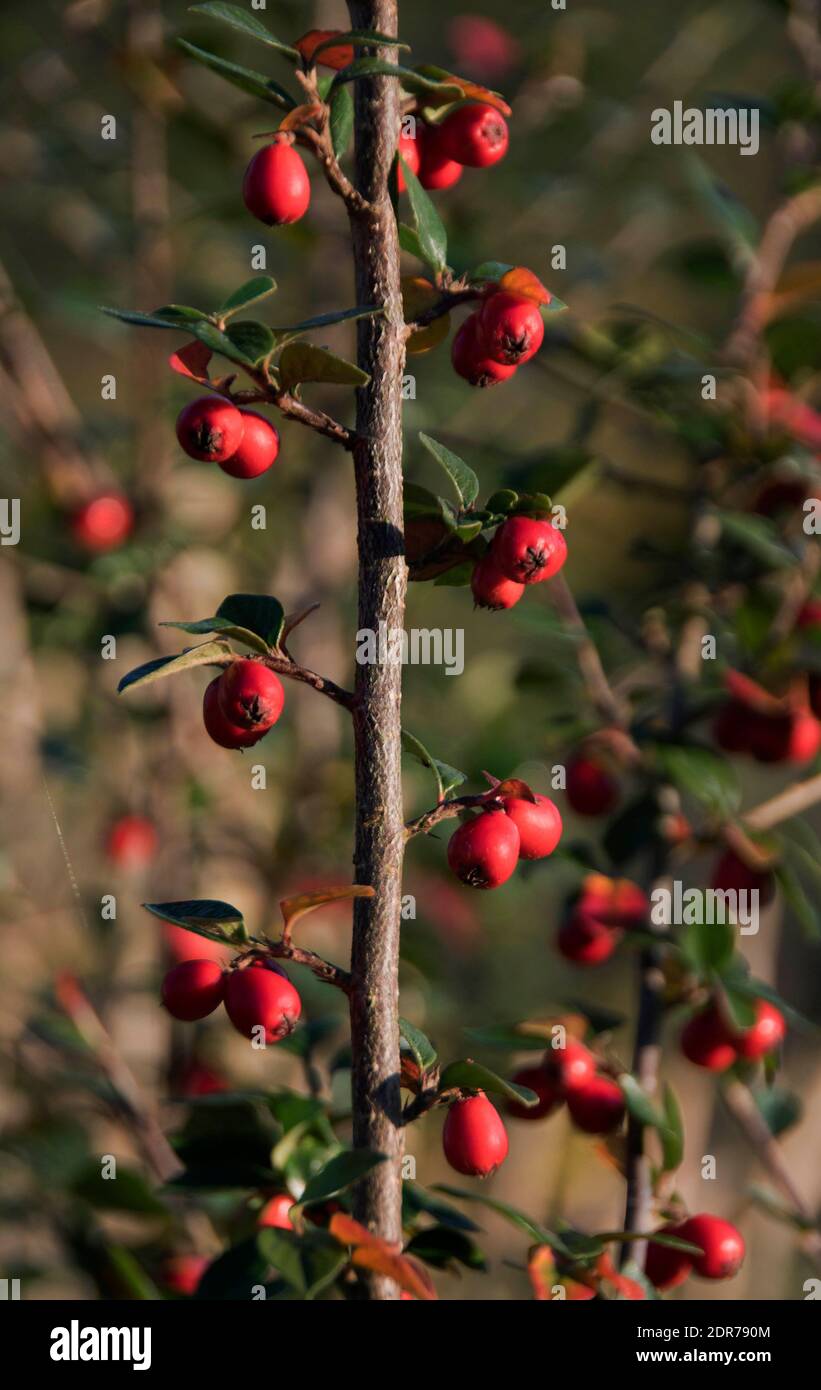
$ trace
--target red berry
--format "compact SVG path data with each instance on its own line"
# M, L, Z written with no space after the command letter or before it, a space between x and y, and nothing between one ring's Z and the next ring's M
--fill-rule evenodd
M516 367L500 364L489 356L482 340L479 325L478 313L473 313L466 318L454 336L451 348L451 359L454 370L472 385L484 388L497 384L510 378L516 372Z
M246 1037L253 1038L255 1028L263 1028L266 1043L276 1043L291 1032L301 1013L301 1000L296 990L286 976L278 971L259 966L237 970L229 974L225 988L225 1004L228 1015L235 1028Z
M235 749L253 746L262 738L267 730L242 728L233 724L226 718L221 709L219 699L220 676L211 681L205 691L203 701L203 718L206 731L214 742L224 748Z
M99 494L82 505L74 514L71 520L71 528L74 539L85 550L94 553L103 553L116 549L126 541L133 529L134 515L131 505L126 497L118 493L109 492Z
M270 1227L287 1230L294 1230L288 1214L295 1204L294 1200L286 1193L280 1193L269 1200L260 1211L257 1221L257 1227Z
M542 1065L521 1068L512 1078L513 1083L528 1088L538 1094L539 1100L535 1106L527 1107L521 1102L509 1101L507 1108L510 1115L516 1118L527 1120L537 1120L545 1117L557 1107L563 1098L560 1089Z
M645 1275L657 1290L666 1291L678 1286L687 1278L692 1269L692 1257L683 1251L652 1242L648 1243L645 1267ZM683 1239L680 1226L675 1224L667 1224L659 1229L658 1234L676 1236Z
M602 963L613 954L622 936L622 932L609 926L577 907L560 928L557 939L558 949L565 958L580 966L588 966Z
M218 461L221 469L232 477L246 479L254 478L265 472L274 462L278 456L280 441L279 433L264 416L254 411L244 409L241 413L243 429L242 439L236 452L226 459Z
M782 1041L786 1032L786 1025L784 1017L781 1012L766 1000L760 999L756 1001L756 1021L748 1028L740 1031L736 1036L736 1045L739 1056L747 1060L758 1060L778 1046Z
M181 447L190 457L204 461L221 463L234 455L242 442L244 423L242 413L231 402L215 396L206 396L191 402L181 411L176 423L176 434Z
M750 751L756 717L752 711L740 701L729 700L719 709L713 724L713 736L719 747L728 752L737 753Z
M162 1266L162 1276L165 1286L173 1292L189 1296L194 1295L203 1276L211 1261L206 1257L189 1254L169 1257Z
M463 165L447 156L442 149L439 127L417 125L417 143L420 147L420 158L418 176L422 187L428 190L442 190L451 187L462 177Z
M476 606L494 611L509 609L519 601L525 590L524 585L506 578L497 568L489 552L475 566L471 579L471 588Z
M478 168L490 166L502 159L508 149L509 133L505 118L493 107L485 103L470 103L459 107L446 117L440 128L442 151L447 157L467 166Z
M762 871L751 868L740 859L733 851L728 849L720 858L713 873L711 885L713 889L724 891L757 891L759 895L759 905L763 907L773 899L776 889L775 875L769 870Z
M219 679L217 698L220 710L229 725L259 734L271 728L280 717L284 704L284 692L282 684L277 675L259 661L247 658L240 658L232 663Z
M502 810L483 812L459 826L450 839L447 854L449 867L462 882L475 888L488 889L498 887L510 878L518 862L520 839L515 823Z
M745 1244L740 1232L730 1223L720 1218L707 1214L699 1214L689 1218L679 1226L677 1233L682 1239L700 1248L703 1253L699 1256L691 1255L694 1272L702 1278L711 1279L723 1279L733 1277L741 1267L745 1253Z
M519 858L529 860L536 860L550 855L559 843L562 831L562 821L557 806L547 797L537 793L535 802L516 797L504 797L502 803L507 814L515 824L520 836Z
M544 323L538 305L531 299L506 292L497 292L490 295L485 301L480 312L480 330L490 356L504 364L521 365L535 355L541 345L544 335Z
M568 1036L563 1047L549 1047L542 1060L542 1068L556 1083L563 1098L572 1090L585 1087L596 1074L596 1059L585 1045Z
M802 764L808 762L815 758L821 746L821 723L808 711L799 711L792 717L786 756L788 762Z
M681 1035L681 1045L684 1055L694 1064L715 1072L724 1071L734 1063L737 1057L737 1040L715 1004L710 1004L700 1012L692 1016L685 1025Z
M310 183L305 165L296 149L286 141L276 140L258 151L251 160L246 170L243 183L243 198L246 206L253 215L268 226L279 226L295 223L303 217L310 203Z
M772 517L788 511L795 512L801 509L811 488L807 481L782 479L777 478L765 484L756 497L753 503L753 510L760 515Z
M569 758L566 769L566 795L571 806L579 815L596 816L607 814L615 807L619 799L619 786L607 769L598 761L586 754L579 754Z
M522 516L515 516L507 519L497 530L493 539L491 553L498 569L508 578L528 585L550 579L561 569L567 557L567 548L563 533L549 521Z
M418 177L420 169L421 155L420 142L417 137L421 128L421 122L417 126L417 133L413 136L404 132L400 133L398 144L398 152L402 157L412 173ZM400 194L406 192L406 182L401 164L397 168L397 186Z
M152 822L144 817L136 815L129 815L121 818L112 825L107 836L106 853L113 863L129 870L137 870L146 866L155 855L158 841L156 829Z
M162 927L163 938L170 957L177 962L199 959L225 961L230 950L227 946L203 937L196 936L184 928L165 922Z
M808 630L810 633L821 630L821 599L813 598L806 601L799 613L795 624L799 630Z
M221 966L213 960L193 959L184 962L172 968L165 976L162 987L162 1002L170 1014L176 1019L189 1022L201 1019L213 1012L224 999L224 975Z
M201 1063L194 1061L186 1066L181 1076L178 1089L181 1096L192 1097L221 1093L227 1090L228 1086L224 1077L213 1069Z
M572 1118L577 1127L588 1133L600 1134L612 1132L621 1124L625 1111L624 1097L620 1088L614 1080L604 1076L595 1076L586 1085L574 1087L567 1095L567 1104Z
M449 1108L443 1131L444 1154L449 1164L459 1173L470 1176L487 1177L497 1169L508 1154L508 1139L504 1125L498 1113L482 1091L475 1096L453 1102Z

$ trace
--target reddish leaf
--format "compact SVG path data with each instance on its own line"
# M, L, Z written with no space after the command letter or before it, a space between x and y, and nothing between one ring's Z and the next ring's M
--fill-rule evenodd
M461 89L464 97L473 101L484 103L491 106L507 117L512 116L512 109L500 94L455 74L444 73L440 76L437 72L437 76L441 82L456 85ZM431 105L439 104L432 100ZM446 101L450 102L449 96Z
M529 1254L528 1265L528 1273L535 1301L548 1301L552 1299L552 1287L556 1280L556 1271L553 1253L548 1245L540 1245L532 1248Z
M279 131L292 131L304 125L322 115L324 109L322 104L302 104L294 108L285 115L280 123Z
M212 354L211 350L198 340L193 340L182 348L171 354L168 359L169 365L173 371L202 383L209 382L208 368Z
M534 273L525 267L514 267L503 275L499 283L499 289L530 299L539 304L548 304L551 299L551 294Z
M338 887L325 889L312 893L306 893L282 900L280 906L286 927L290 929L301 917L325 904L347 899L373 897L375 892L371 886L351 884Z
M388 1245L381 1238L368 1231L366 1227L344 1212L340 1211L334 1214L329 1224L330 1234L341 1244L357 1247L361 1247L371 1245L376 1247ZM398 1244L393 1247L387 1247L398 1251L402 1247Z
M391 1252L387 1247L381 1248L368 1247L355 1248L352 1259L353 1265L358 1268L364 1268L391 1278L404 1290L420 1301L435 1301L437 1297L436 1291L428 1272L420 1263L408 1256Z
M317 48L326 41L342 34L341 30L311 30L295 41L295 46L307 64L311 64ZM316 62L320 65L339 70L350 65L354 60L354 49L352 45L331 45L318 55Z

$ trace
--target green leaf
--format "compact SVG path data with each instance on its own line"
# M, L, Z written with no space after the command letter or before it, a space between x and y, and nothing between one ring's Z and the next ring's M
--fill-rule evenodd
M418 241L419 250L422 260L438 273L447 268L447 233L433 202L400 153L398 157L402 168Z
M415 758L424 766L432 771L436 779L439 801L444 800L448 793L466 781L467 775L434 758L416 737L403 730L401 735L403 748Z
M453 94L455 100L463 95L461 88L454 84L426 77L418 71L375 57L358 58L351 64L337 73L334 79L333 88L363 78L381 75L399 77L402 85L406 90L420 94L435 93L439 95Z
M490 260L482 263L468 274L471 283L480 282L498 282L506 273L514 268L512 264Z
M71 1185L71 1192L98 1210L121 1211L139 1215L169 1217L169 1212L152 1191L141 1174L118 1164L115 1177L104 1179L99 1163L93 1160Z
M258 365L271 355L276 346L276 339L271 329L264 323L248 320L229 323L225 330L225 335L239 352L243 359Z
M325 1201L356 1184L361 1178L386 1159L386 1155L363 1149L344 1151L336 1155L307 1183L300 1200L302 1205Z
M741 803L741 787L736 769L727 759L700 745L657 744L655 748L655 756L663 773L680 791L689 795L724 820L737 813Z
M285 617L282 605L276 598L267 595L245 594L233 594L226 597L219 606L216 616L240 627L246 629L260 637L270 648L275 649L281 640Z
M433 1190L463 1200L478 1203L495 1212L527 1235L532 1241L549 1245L554 1252L566 1258L573 1258L574 1253L561 1237L552 1232L539 1227L520 1211L506 1203L486 1197L479 1193L465 1190L446 1184L436 1184Z
M341 86L334 91L329 102L330 112L329 124L333 149L337 160L341 159L348 150L353 132L354 122L354 103L350 86Z
M515 1084L503 1078L483 1065L467 1059L449 1064L441 1074L439 1086L440 1093L452 1088L461 1088L488 1091L502 1095L506 1098L529 1107L537 1104L539 1100L537 1093L526 1087Z
M214 941L234 946L244 945L248 939L242 915L235 907L219 900L183 900L163 903L144 903L143 907L157 917Z
M405 1041L420 1071L423 1075L436 1065L438 1055L433 1045L424 1033L406 1020L400 1017L399 1021L400 1033L400 1038Z
M340 32L325 40L313 50L312 61L322 52L329 48L350 44L355 47L369 46L390 47L410 51L410 46L397 38L384 34L377 30L361 29L354 29L344 32Z
M790 862L783 862L777 866L774 872L780 888L789 907L795 915L807 939L813 941L821 940L821 913L815 899L809 895L795 870L795 859L799 852L797 846L792 846L790 852Z
M178 46L197 62L218 74L243 91L285 110L292 110L297 105L289 93L276 82L262 74L227 61L182 39L177 39Z
M779 569L797 564L797 556L781 541L776 524L766 517L749 514L718 510L717 515L721 524L722 538L745 550L769 569Z
M398 236L401 249L420 260L425 261L425 257L419 236L416 230L403 223L398 224Z
M627 1108L631 1115L642 1124L654 1128L660 1133L666 1129L664 1119L657 1111L635 1077L628 1073L623 1073L617 1080L624 1096Z
M441 1225L455 1230L476 1232L480 1230L476 1223L462 1213L455 1207L433 1196L425 1189L416 1183L409 1180L403 1183L403 1224L408 1225L420 1213L424 1213L432 1217Z
M161 678L203 665L225 665L224 658L232 656L231 648L225 642L213 641L189 649L177 656L163 657L155 659L133 670L121 679L118 685L118 692L122 692L131 687L150 684Z
M284 348L278 360L278 366L283 387L288 390L302 383L313 382L359 387L368 383L370 377L357 366L321 348L306 343L291 343Z
M755 218L725 183L717 178L706 164L696 154L688 153L687 160L691 180L707 211L727 238L738 256L745 263L749 262L758 239L758 231Z
M700 974L705 975L713 971L720 973L727 968L733 957L735 946L735 928L730 922L708 921L710 917L718 914L706 911L707 901L704 890L689 889L688 895L699 893L700 906L697 912L698 920L686 926L682 939L682 947L688 959Z
M252 278L244 283L227 298L217 312L219 316L224 318L251 304L259 301L274 293L277 288L276 281L270 276L265 275Z
M486 1270L487 1264L485 1255L472 1239L464 1233L444 1226L437 1226L421 1231L414 1235L406 1247L406 1253L420 1259L434 1268L444 1270L458 1262L468 1268L481 1271Z
M380 306L358 306L346 310L329 312L289 326L277 327L274 331L281 336L300 333L346 321L354 321L359 319L384 314L384 308Z
M169 621L161 622L159 626L172 628L194 635L219 631L225 636L250 647L261 654L268 654L270 649L266 643L252 632L231 624L228 620L216 617L190 622L181 622Z
M444 516L441 499L427 489L415 483L405 481L403 492L403 507L406 520L421 517L434 517L447 520Z
M511 1025L492 1025L464 1030L471 1041L484 1046L495 1047L509 1051L534 1051L545 1052L549 1045L550 1039L543 1034L528 1033L517 1024Z
M486 503L486 507L489 512L507 514L516 506L519 500L519 494L511 489L502 489L492 494Z
M662 1171L666 1173L675 1171L680 1165L683 1157L684 1143L683 1121L677 1098L670 1084L666 1082L663 1094L663 1106L664 1128L659 1131L662 1148Z
M793 1093L776 1087L755 1092L756 1105L764 1118L772 1134L776 1138L794 1126L801 1120L803 1113L803 1106L799 1097Z
M473 470L457 455L423 432L419 432L419 440L443 468L453 482L461 508L468 508L476 501L479 491L479 479Z
M186 306L171 305L162 307L149 313L133 310L125 310L101 305L103 313L124 322L138 326L154 327L178 332L183 329L191 330L191 325L208 321L208 316L202 311Z
M269 1263L264 1253L259 1249L256 1235L240 1242L223 1252L208 1266L199 1282L195 1295L196 1300L242 1301L249 1300L254 1285L264 1285Z
M260 1251L281 1276L302 1299L311 1300L333 1282L347 1262L347 1251L323 1231L314 1231L301 1236L294 1232L268 1227L257 1235L257 1243Z
M219 0L206 0L206 2L189 6L190 12L203 14L218 20L263 43L282 53L296 64L300 59L300 54L298 50L276 38L258 18L240 6L224 3Z

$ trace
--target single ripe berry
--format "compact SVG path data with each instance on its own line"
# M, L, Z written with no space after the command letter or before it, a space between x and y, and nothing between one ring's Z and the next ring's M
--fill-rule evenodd
M821 599L811 598L806 601L800 611L796 620L796 627L800 630L812 634L821 632Z
M469 886L482 889L495 888L507 881L514 872L519 856L520 836L515 824L502 810L483 812L459 826L450 839L447 854L449 867L462 882Z
M603 963L614 953L623 933L608 926L595 917L577 907L561 926L557 938L558 949L564 957L579 966L590 966Z
M748 866L729 848L720 858L713 873L711 885L714 890L739 892L744 891L748 892L757 891L759 906L766 906L774 897L776 889L776 878L770 870L757 870Z
M529 1088L539 1096L538 1104L528 1107L519 1101L509 1101L507 1108L509 1114L516 1118L527 1120L537 1120L545 1117L557 1108L563 1098L561 1091L555 1080L549 1075L543 1066L533 1066L520 1069L512 1078L514 1084Z
M471 587L474 600L476 606L494 611L509 609L517 603L525 592L525 585L506 578L497 568L489 552L475 565L471 579Z
M722 1279L734 1277L743 1262L745 1251L745 1244L740 1232L729 1222L709 1214L700 1214L690 1217L679 1226L676 1235L703 1250L702 1256L690 1255L694 1272L704 1279Z
M170 1014L176 1019L189 1022L201 1019L213 1012L224 999L224 975L221 966L213 960L194 959L186 961L172 968L165 976L162 987L162 1002Z
M606 768L598 761L586 754L577 754L569 759L566 768L566 795L572 809L582 816L597 816L607 814L615 807L619 799L619 785Z
M748 1028L740 1031L736 1036L736 1044L738 1055L746 1060L759 1060L774 1049L782 1042L786 1032L786 1025L784 1017L780 1011L766 1000L760 999L756 1001L756 1015L754 1023Z
M566 1098L571 1090L584 1087L595 1077L596 1067L596 1059L586 1046L573 1038L567 1037L564 1047L550 1047L543 1056L542 1068L556 1084L562 1097Z
M606 1076L595 1076L586 1085L576 1087L567 1093L567 1105L572 1118L577 1127L588 1133L597 1134L609 1133L620 1126L625 1112L624 1096L616 1082Z
M292 1031L301 1011L301 1000L295 988L283 973L260 965L237 970L229 974L225 988L225 1004L228 1015L236 1030L248 1038L255 1037L255 1029L262 1027L266 1044L278 1042Z
M567 548L563 533L549 521L525 516L513 516L504 521L494 535L491 551L496 566L506 577L526 585L544 581L554 576L562 567L567 557Z
M240 658L232 663L218 680L217 698L221 713L230 725L259 734L271 728L280 717L284 704L284 692L282 684L277 675L260 662L249 658Z
M506 813L516 825L520 837L519 858L529 860L536 860L550 855L558 845L562 832L562 821L557 806L547 797L537 793L535 802L516 797L504 797L502 803Z
M692 1256L686 1252L651 1241L648 1244L645 1265L645 1275L657 1290L666 1291L678 1286L688 1277L692 1269ZM679 1224L667 1224L653 1234L674 1236L683 1238Z
M203 720L206 731L214 742L223 748L234 749L252 746L262 738L267 730L242 728L230 722L223 713L219 701L220 676L211 681L206 688L203 699Z
M181 411L176 423L176 434L181 447L190 457L204 461L222 463L236 453L242 441L244 425L243 415L231 402L216 396L206 396L191 402Z
M133 528L135 514L127 498L116 492L101 493L84 503L72 516L71 527L73 538L85 551L92 553L106 553L119 547L127 540Z
M271 1227L279 1229L294 1230L288 1214L295 1204L294 1200L286 1193L280 1193L269 1200L260 1211L257 1221L257 1227Z
M787 747L786 761L802 764L815 759L821 745L821 723L806 709L793 714Z
M246 170L243 182L243 198L246 206L253 215L268 226L280 226L295 223L304 216L310 203L310 183L304 163L293 145L283 140L276 140L258 151L251 160Z
M709 1004L706 1008L692 1016L681 1032L681 1045L684 1055L694 1064L715 1072L724 1071L737 1060L737 1039L715 1004Z
M150 820L140 815L129 815L120 818L110 828L106 842L106 851L110 860L119 867L132 871L144 868L156 854L158 840L156 828Z
M162 1280L166 1287L173 1292L187 1296L194 1296L205 1272L211 1262L207 1257L189 1254L173 1256L167 1259L162 1266Z
M242 439L236 452L226 459L219 461L220 469L230 476L243 479L255 478L265 472L275 461L279 453L280 439L278 432L264 416L255 411L245 410L241 412L243 426Z
M441 136L441 147L447 157L469 167L481 168L493 165L503 158L508 148L509 134L505 118L493 107L485 103L469 103L455 109L443 122L440 128Z
M490 295L485 301L480 312L480 330L489 354L494 359L505 364L522 365L535 355L541 345L544 335L544 323L538 305L531 299L506 292L497 292Z
M195 1097L223 1093L228 1089L228 1083L225 1077L211 1067L195 1060L185 1066L179 1079L177 1090L182 1097Z
M455 371L472 385L484 388L497 384L510 378L516 372L516 367L499 363L489 356L480 334L478 313L473 313L466 318L454 336L451 347L451 360Z
M453 186L462 177L463 165L444 153L441 142L441 133L438 127L417 124L417 143L420 147L420 158L418 176L422 187L428 190L442 190Z
M508 1154L508 1139L504 1125L497 1111L482 1091L475 1096L453 1102L449 1108L443 1131L443 1149L448 1163L459 1173L470 1176L487 1177L497 1169Z
M403 131L399 136L398 147L398 152L412 173L418 177L420 169L421 157L420 141L415 137ZM401 164L397 165L397 185L399 193L404 193L406 189L406 182ZM421 126L421 122L417 127L417 135Z

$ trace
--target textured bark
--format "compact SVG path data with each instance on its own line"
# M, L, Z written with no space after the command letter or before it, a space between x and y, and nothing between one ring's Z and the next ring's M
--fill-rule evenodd
M398 1023L398 959L404 837L401 786L400 742L401 664L357 665L354 713L356 801L355 880L374 887L376 897L355 902L351 967L351 1012L354 1144L388 1155L358 1187L356 1215L368 1228L392 1242L401 1240L401 1153ZM365 210L350 209L358 304L383 305L385 314L358 323L358 363L372 378L358 393L354 457L358 521L359 577L359 628L377 633L403 628L406 581L402 519L401 385L404 351L397 228L386 185L398 135L399 93L396 79L376 76L355 84L356 187L369 204ZM352 27L397 34L397 0L349 0ZM370 1298L395 1299L399 1293L393 1282L374 1274L366 1287ZM384 49L379 56L395 60L395 50Z

